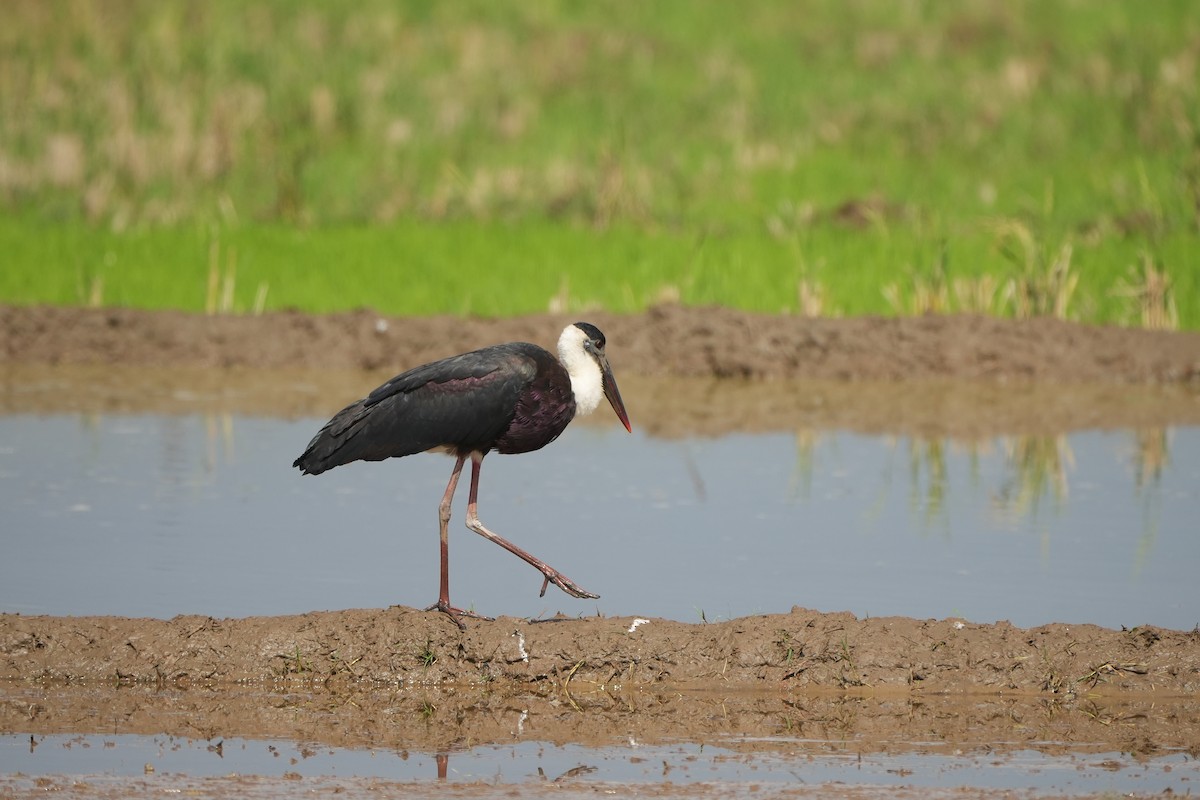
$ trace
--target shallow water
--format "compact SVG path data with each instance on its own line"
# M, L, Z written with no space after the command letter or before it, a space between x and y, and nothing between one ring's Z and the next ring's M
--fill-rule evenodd
M281 740L225 739L218 741L162 736L65 734L40 736L0 735L0 769L32 775L85 775L158 781L164 790L175 782L171 776L218 777L233 774L295 779L325 776L405 781L483 782L509 788L497 793L506 796L512 785L554 781L582 784L601 782L640 786L708 782L783 786L833 783L884 788L965 785L992 790L1130 793L1188 792L1200 778L1200 771L1187 753L1163 753L1141 761L1121 752L1055 753L1033 750L949 754L861 752L852 742L772 739L766 752L744 752L747 741L643 745L633 740L618 746L600 748L532 741L464 748L448 754L429 754L383 749L351 749Z
M492 455L484 463L479 516L491 527L602 596L596 601L574 600L553 589L539 599L540 575L462 526L467 478L460 487L451 528L452 601L483 612L536 617L553 613L657 616L686 621L714 620L804 607L874 616L955 617L1030 626L1056 621L1190 629L1200 622L1200 588L1191 576L1200 554L1195 514L1200 505L1200 427L1189 425L956 437L934 434L867 434L788 423L776 410L767 430L753 417L716 435L649 436L636 415L641 402L651 431L665 428L636 383L630 401L636 432L627 435L605 409L544 450L519 457ZM453 462L437 454L349 465L312 478L289 467L325 417L276 418L225 411L139 411L141 391L119 401L120 387L108 386L103 407L46 414L18 411L0 415L0 493L7 557L0 564L0 612L170 617L182 613L234 616L285 614L318 609L428 605L437 592L437 507ZM653 387L677 408L687 400L669 387ZM187 398L188 387L175 385L162 393ZM294 393L294 381L274 388L276 395Z

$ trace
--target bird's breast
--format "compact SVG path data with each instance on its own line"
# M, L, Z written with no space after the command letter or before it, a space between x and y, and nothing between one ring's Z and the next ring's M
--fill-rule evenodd
M540 370L538 376L521 392L512 418L506 430L496 441L495 448L497 452L511 454L527 452L539 449L554 441L565 429L575 415L576 407L568 375L555 361L553 368Z

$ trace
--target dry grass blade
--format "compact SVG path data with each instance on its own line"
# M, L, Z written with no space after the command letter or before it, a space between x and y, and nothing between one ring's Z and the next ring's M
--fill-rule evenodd
M1175 299L1172 279L1165 269L1157 267L1151 255L1144 253L1141 258L1141 271L1138 275L1136 268L1132 269L1133 277L1119 282L1112 292L1116 296L1126 299L1131 305L1143 328L1154 330L1177 330L1179 326L1178 312Z
M825 315L827 299L827 293L824 285L812 280L804 278L799 281L797 286L798 308L800 315L806 318L817 318Z
M1051 258L1048 245L1039 241L1029 225L1019 219L1004 219L993 225L1000 254L1019 268L1019 274L1008 281L1003 294L1003 300L1012 305L1014 315L1020 320L1049 315L1061 319L1069 319L1071 303L1079 283L1079 275L1072 267L1073 247L1070 242L1063 243Z

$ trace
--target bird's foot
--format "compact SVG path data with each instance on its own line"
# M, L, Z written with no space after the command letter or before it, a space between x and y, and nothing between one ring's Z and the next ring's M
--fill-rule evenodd
M493 622L493 618L478 614L471 611L460 609L452 606L447 602L440 601L426 608L425 611L439 611L450 617L460 629L466 629L462 619L467 618Z
M583 589L565 576L553 569L545 566L542 570L545 579L538 597L544 597L549 584L552 583L571 596L581 599L599 599L599 595Z

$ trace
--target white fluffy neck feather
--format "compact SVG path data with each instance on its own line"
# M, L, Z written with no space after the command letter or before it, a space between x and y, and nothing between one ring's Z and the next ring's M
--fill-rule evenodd
M595 359L583 348L587 337L581 329L570 324L562 333L558 342L558 358L568 373L570 378L578 415L587 415L595 410L604 396L601 370Z

